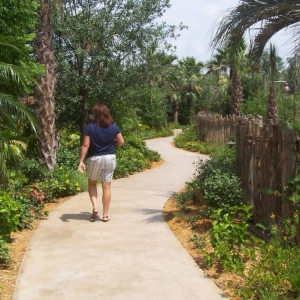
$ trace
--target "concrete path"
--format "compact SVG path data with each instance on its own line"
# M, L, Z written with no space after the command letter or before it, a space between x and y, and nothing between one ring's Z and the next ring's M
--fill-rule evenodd
M184 183L190 180L195 170L193 163L198 160L198 155L174 148L171 144L173 137L147 141L148 146L160 153L164 161L163 166L112 182L112 201L109 216L111 220L106 223L100 221L90 222L91 206L86 192L75 196L52 211L47 220L42 222L31 241L24 258L17 280L13 300L90 300L94 299L123 300L197 300L212 300L227 299L222 292L202 271L178 241L165 222L162 213L163 205L173 193L184 187Z

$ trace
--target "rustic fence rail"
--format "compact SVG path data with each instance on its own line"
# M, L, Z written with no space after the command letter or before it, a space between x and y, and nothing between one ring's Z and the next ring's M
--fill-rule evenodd
M244 116L228 116L224 117L216 115L200 114L197 115L197 134L204 136L205 140L218 145L226 144L231 139L235 139L236 147L236 173L241 181L241 186L245 194L246 199L254 208L254 222L259 223L270 224L270 217L272 213L278 218L285 216L288 212L289 208L283 200L283 189L291 178L295 177L297 173L297 166L298 140L297 133L293 130L283 130L281 124L274 124L270 119L268 124L263 124L262 117Z

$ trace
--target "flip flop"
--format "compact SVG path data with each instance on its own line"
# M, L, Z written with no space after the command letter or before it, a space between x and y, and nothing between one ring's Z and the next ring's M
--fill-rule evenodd
M102 222L103 221L104 222L108 222L110 220L108 216L103 216Z
M97 209L93 209L91 217L91 221L94 222L96 219L98 215L98 210Z

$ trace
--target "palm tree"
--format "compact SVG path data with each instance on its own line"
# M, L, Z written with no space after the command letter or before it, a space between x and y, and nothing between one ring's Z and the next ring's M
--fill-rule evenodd
M24 157L23 152L26 148L26 144L16 139L16 135L17 127L20 122L28 122L35 131L36 121L34 114L18 100L18 91L27 90L35 81L29 67L25 65L16 65L6 62L6 57L1 51L5 51L13 50L18 52L21 56L25 55L18 47L18 41L10 37L0 36L0 44L1 48L0 55L0 86L1 90L0 95L0 174L0 185L2 189L6 189L9 183L8 168L7 169L8 163L16 163Z
M193 104L197 98L200 94L201 90L202 90L200 86L199 81L202 75L201 71L204 66L203 62L197 62L194 57L187 57L178 61L179 73L178 72L179 79L181 83L182 88L181 92L182 96L182 99L186 101L187 105L188 112L191 117L192 114Z
M272 36L283 29L294 29L290 31L295 40L299 33L300 16L299 7L300 9L300 4L298 0L267 0L263 1L249 0L240 0L238 6L229 12L220 22L215 35L210 44L212 48L220 47L228 43L228 41L232 41L232 45L233 49L237 49L240 41L244 36L245 32L249 30L254 25L259 26L258 32L250 44L250 57L256 58L260 57L267 43ZM294 50L299 52L299 47L297 46Z
M198 82L201 76L201 70L204 66L205 65L201 62L196 62L196 59L193 57L187 57L180 60L179 61L179 66L180 74L185 90L186 95L185 95L189 108L193 107L192 106L192 101L195 97L195 95L199 93L200 88L198 84Z
M51 0L40 0L41 7L40 8L40 20L37 35L37 44L36 51L39 63L45 66L46 75L38 77L38 81L41 89L37 91L37 103L38 107L36 112L39 126L38 138L39 146L39 152L42 159L49 171L53 171L56 163L57 136L55 126L55 111L54 92L56 75L55 77L55 61L53 47L52 48L53 33L51 21Z
M216 86L219 83L221 74L224 73L226 74L229 68L228 63L227 65L226 60L227 52L226 54L223 48L217 48L215 54L214 54L212 59L206 63L206 67L208 70L206 74L210 74L214 76L216 79Z
M232 45L232 41L228 41L226 45L222 48L218 48L216 54L214 55L218 62L222 67L223 70L226 70L226 66L230 67L230 72L229 76L232 83L231 88L231 104L230 113L233 115L239 115L240 113L239 108L239 104L242 103L242 96L243 98L241 79L240 74L243 70L247 64L246 51L247 46L244 39L241 39L237 48L233 51Z

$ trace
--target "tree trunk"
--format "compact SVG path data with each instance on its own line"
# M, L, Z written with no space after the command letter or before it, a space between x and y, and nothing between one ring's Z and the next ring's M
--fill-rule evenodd
M55 126L55 104L54 99L55 77L55 62L54 53L52 47L53 33L51 23L51 0L41 0L40 19L37 35L37 51L38 62L45 66L45 75L38 78L38 82L40 87L37 92L37 110L36 112L39 126L38 137L38 148L40 156L49 171L53 171L56 163L57 138Z
M277 104L276 94L275 87L272 85L270 85L269 91L268 102L267 115L267 119L271 119L275 122L277 121L277 117L278 113Z
M240 103L242 103L242 88L240 76L239 77L238 71L234 70L231 70L232 78L231 100L231 114L234 115L240 115L239 106Z
M80 92L81 99L80 104L81 109L80 126L80 139L82 145L84 135L84 131L90 120L89 121L88 103L84 90L83 88Z
M173 103L173 121L174 123L178 123L178 118L179 104L177 100L174 100Z

